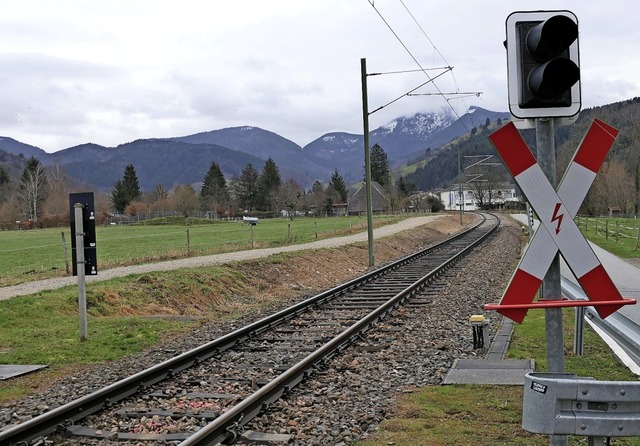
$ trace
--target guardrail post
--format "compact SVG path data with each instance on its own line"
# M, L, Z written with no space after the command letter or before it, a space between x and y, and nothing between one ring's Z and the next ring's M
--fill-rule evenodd
M574 354L577 356L583 356L584 352L584 327L585 307L575 307L575 318L574 341Z

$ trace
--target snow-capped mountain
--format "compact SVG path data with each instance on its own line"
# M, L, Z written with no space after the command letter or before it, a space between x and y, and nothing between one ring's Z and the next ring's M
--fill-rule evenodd
M489 111L476 107L471 107L468 113L458 119L451 112L435 113L418 113L412 116L398 118L370 132L370 145L378 144L384 149L388 156L392 167L403 165L408 161L421 155L428 149L436 149L451 140L469 131L473 128L484 124L486 120L508 119L510 114ZM334 132L323 135L304 147L303 151L328 161L337 166L351 166L356 172L344 172L345 179L350 180L358 179L362 175L363 155L363 136L344 132Z

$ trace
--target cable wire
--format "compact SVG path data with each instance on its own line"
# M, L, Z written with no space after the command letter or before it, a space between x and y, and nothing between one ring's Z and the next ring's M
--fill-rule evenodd
M447 98L446 96L434 81L435 78L433 78L427 73L427 69L425 69L389 23L375 5L373 0L367 0L377 14L405 50L424 74L427 78L429 80L420 86L422 86L428 83L433 83L434 87L438 92L439 95L443 97L454 114L464 127L467 132L469 129L461 118L459 114L449 100L458 98ZM402 0L400 1L414 21L422 31L429 42L447 65L448 65L446 60L426 34L411 12L406 6ZM408 94L406 94L375 110L376 111L398 100ZM456 85L456 89L458 89L457 84L454 77L454 82ZM412 89L409 93L412 93L416 89Z

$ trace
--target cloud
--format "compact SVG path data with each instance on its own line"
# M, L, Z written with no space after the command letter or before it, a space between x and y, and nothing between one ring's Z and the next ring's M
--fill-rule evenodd
M52 151L90 141L111 146L140 138L177 136L231 126L251 125L271 130L302 145L330 131L362 132L360 58L367 58L367 73L417 69L414 56L424 68L452 65L454 70L418 91L422 93L482 91L482 96L445 100L441 95L401 97L426 79L422 73L368 77L370 112L398 97L403 98L371 115L372 129L399 116L422 111L437 111L445 107L461 116L471 104L499 111L507 111L506 57L503 45L506 16L515 9L557 9L552 0L522 1L516 6L502 1L466 2L404 0L413 17L396 0L375 0L376 12L367 0L329 0L314 2L286 0L217 2L156 0L151 8L145 3L117 0L99 3L76 0L33 0L5 5L0 23L0 93L4 99L0 114L3 134ZM640 62L633 57L640 30L632 13L636 4L628 0L612 0L607 6L576 0L567 0L565 7L574 11L580 20L584 104L597 105L640 95L640 85L635 81ZM402 40L397 40L385 21Z

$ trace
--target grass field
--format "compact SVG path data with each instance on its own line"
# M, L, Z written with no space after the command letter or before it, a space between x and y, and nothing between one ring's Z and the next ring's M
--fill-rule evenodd
M575 221L582 232L589 240L604 249L622 258L631 258L640 257L640 220L636 219L576 217Z
M258 225L252 227L237 221L211 221L205 224L143 224L100 226L96 227L98 270L125 265L239 250L295 244L362 231L366 230L366 217L345 217L281 219L261 219ZM0 231L0 287L43 278L64 276L71 261L71 237L69 227L55 229L40 229L25 231ZM375 216L374 226L397 222L406 216Z

